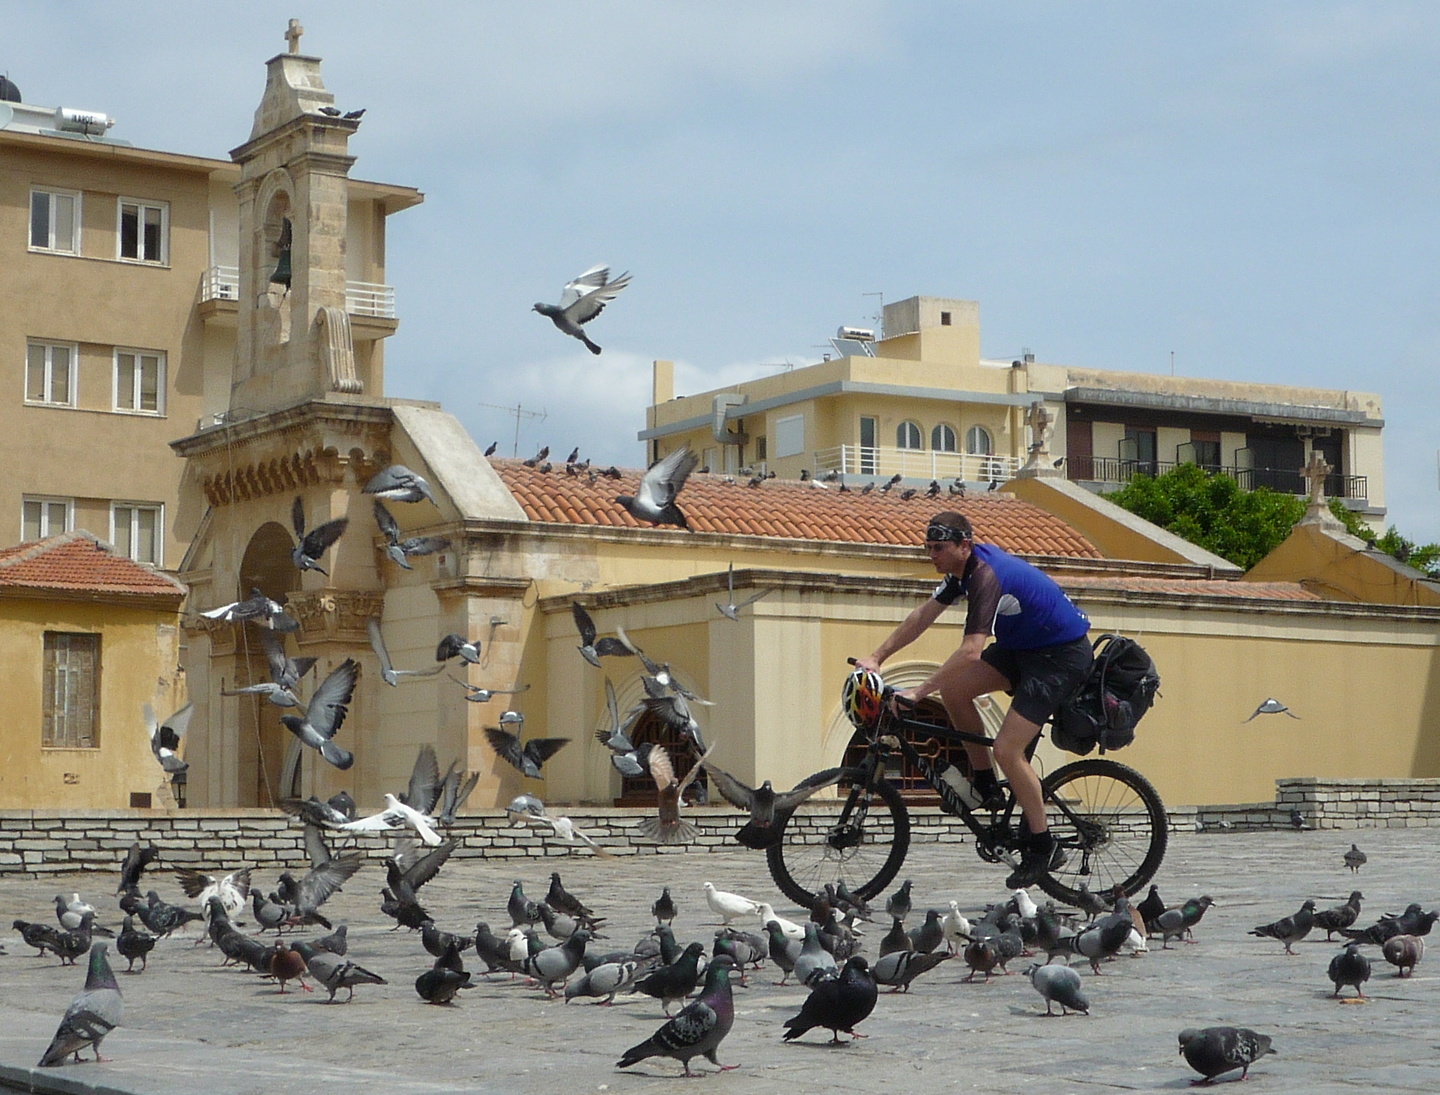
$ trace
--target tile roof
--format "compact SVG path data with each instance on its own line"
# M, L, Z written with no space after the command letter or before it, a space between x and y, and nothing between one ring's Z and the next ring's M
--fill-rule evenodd
M181 583L151 568L115 554L111 548L83 529L41 540L27 542L0 550L0 587L102 595L183 597L186 591Z
M904 502L898 489L888 494L813 488L809 483L773 479L751 489L744 478L729 482L721 475L693 474L680 494L679 503L693 531L874 545L921 546L926 520L940 510L954 509L971 519L981 540L1019 554L1098 558L1102 554L1076 530L1038 506L1002 493L973 493L959 499L947 494L927 499L922 493ZM492 459L492 466L532 521L634 528L645 527L614 501L617 495L634 493L642 472L622 469L619 480L601 476L592 484L586 474L570 476L558 462L548 474L517 461Z
M1286 582L1252 582L1236 580L1216 580L1138 577L1117 575L1100 577L1063 576L1056 579L1069 592L1080 595L1085 588L1110 592L1157 593L1240 599L1254 599L1284 601L1315 602L1325 599L1296 583Z

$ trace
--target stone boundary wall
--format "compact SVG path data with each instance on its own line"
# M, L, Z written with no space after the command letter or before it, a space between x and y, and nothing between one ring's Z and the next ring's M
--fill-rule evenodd
M106 811L52 810L0 810L0 873L33 876L79 871L114 872L135 841L153 841L166 865L233 870L245 865L279 870L308 868L301 823L271 809L200 810L128 810ZM1440 779L1331 780L1300 778L1277 781L1277 799L1270 803L1168 807L1172 829L1180 831L1264 830L1294 828L1296 810L1303 829L1346 829L1440 826ZM731 848L744 816L729 808L711 807L686 810L686 816L701 832L693 845L656 845L635 836L634 825L644 810L578 806L567 815L585 832L615 855L696 853ZM575 847L549 836L548 830L514 828L499 810L462 816L446 835L459 841L454 858L526 859L568 856ZM961 843L970 836L963 823L933 807L911 807L913 843ZM389 837L329 834L335 853L358 851L376 861L391 853ZM818 834L835 805L810 803L796 817Z

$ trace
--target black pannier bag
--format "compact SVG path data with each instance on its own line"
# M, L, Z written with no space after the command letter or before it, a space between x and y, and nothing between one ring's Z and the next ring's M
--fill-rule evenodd
M1109 633L1100 636L1094 643L1095 660L1089 677L1079 690L1057 710L1052 729L1052 740L1058 748L1081 755L1089 754L1098 743L1101 752L1123 748L1134 740L1136 725L1153 704L1160 682L1154 662L1143 648L1132 639Z

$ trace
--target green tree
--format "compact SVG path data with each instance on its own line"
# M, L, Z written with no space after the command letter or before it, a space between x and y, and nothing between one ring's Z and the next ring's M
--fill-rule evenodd
M1220 473L1208 473L1196 464L1182 464L1158 477L1136 476L1123 489L1105 496L1111 501L1149 521L1248 570L1282 542L1305 513L1305 503L1297 497L1262 487L1251 491L1242 490L1234 480ZM1400 534L1392 525L1383 536L1377 536L1357 515L1332 498L1329 507L1350 533L1430 576L1440 576L1440 544L1417 545Z

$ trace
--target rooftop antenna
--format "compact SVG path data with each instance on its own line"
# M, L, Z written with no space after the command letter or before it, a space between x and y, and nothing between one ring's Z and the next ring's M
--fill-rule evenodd
M513 407L492 404L481 402L478 406L501 410L515 417L515 434L512 449L512 458L518 458L518 440L522 418L544 421L548 416L543 407L539 412L525 410L520 403Z
M1171 350L1170 353L1170 374L1173 378L1175 374L1175 351Z
M865 296L876 296L879 300L879 311L872 317L874 325L882 330L882 338L883 336L883 318L884 296L883 292L867 292L860 295Z

